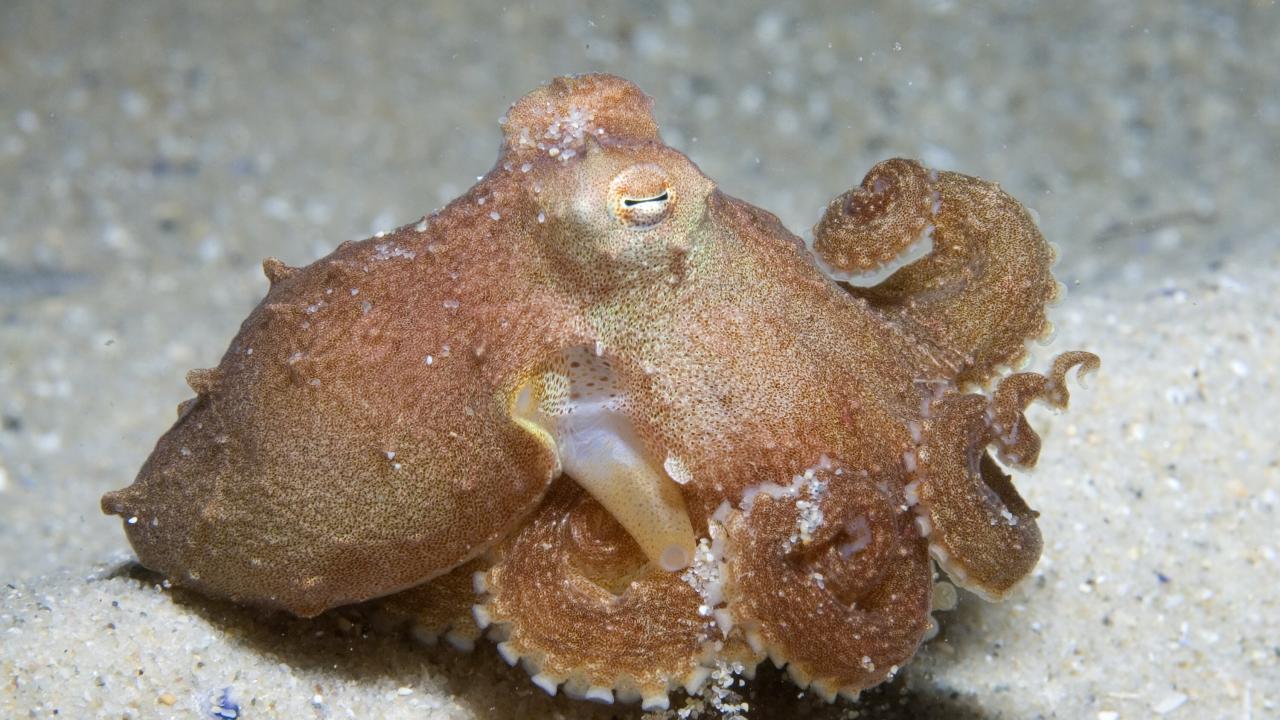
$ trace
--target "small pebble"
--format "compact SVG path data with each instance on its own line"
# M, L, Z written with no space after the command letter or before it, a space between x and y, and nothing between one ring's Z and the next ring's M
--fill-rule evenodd
M1188 696L1179 692L1175 692L1163 698L1152 706L1152 711L1159 715L1164 715L1172 712L1182 706L1188 700Z

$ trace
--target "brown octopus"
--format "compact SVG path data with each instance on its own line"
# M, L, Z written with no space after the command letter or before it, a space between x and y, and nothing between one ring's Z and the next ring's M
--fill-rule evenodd
M715 668L749 673L766 655L803 687L829 699L877 685L911 657L931 627L932 555L953 581L990 600L1004 596L1036 564L1042 545L1035 518L1001 466L1030 467L1040 446L1022 411L1035 399L1066 405L1065 373L1098 366L1092 353L1065 352L1046 374L1003 372L1025 359L1025 343L1049 332L1044 308L1061 293L1049 270L1055 256L1022 206L992 183L898 159L876 165L861 185L830 202L809 249L771 214L720 192L687 157L661 142L648 97L620 77L589 75L557 79L516 102L502 121L504 144L495 168L445 209L387 234L343 245L304 269L265 260L271 290L241 327L217 368L188 374L193 391L131 486L103 497L104 511L121 515L142 564L207 594L313 616L329 608L390 595L385 606L418 617L418 631L467 645L486 628L508 662L522 661L546 691L665 708L673 688L697 692ZM897 262L903 266L869 287L846 282Z

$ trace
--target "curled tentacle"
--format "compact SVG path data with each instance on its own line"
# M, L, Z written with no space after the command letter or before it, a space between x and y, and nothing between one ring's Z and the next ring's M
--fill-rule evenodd
M1021 467L1032 467L1036 461L1041 442L1022 412L1033 400L1042 400L1060 408L1066 405L1065 373L1077 366L1083 374L1098 367L1098 358L1087 351L1060 354L1047 375L1021 372L1001 380L991 399L975 394L952 395L936 405L926 423L924 441L919 456L919 508L931 525L930 551L956 583L990 600L1000 599L1035 566L1043 543L1035 520L1037 515L1018 494L1010 478L985 449L994 443L1002 460Z
M509 662L523 660L537 685L553 694L562 682L569 694L600 700L640 698L647 710L667 707L667 693L679 685L692 690L704 681L713 650L712 637L718 637L709 615L698 612L704 598L677 573L656 569L626 532L596 501L569 480L557 483L542 510L515 536L497 548L495 564L482 580L489 599L475 609L481 624L494 624L497 636L506 635L498 649Z
M870 302L910 336L925 338L932 356L951 367L959 383L988 381L1001 366L1014 366L1025 357L1025 341L1048 334L1050 327L1044 307L1058 296L1058 286L1049 271L1055 256L1024 207L993 183L957 173L931 171L912 160L894 159L877 164L858 187L833 200L815 230L815 252L836 271L862 273L881 266L910 247L928 251L871 288L846 285L849 292Z
M918 163L891 160L878 164L869 171L859 186L832 199L814 231L814 249L822 260L839 273L867 274L876 271L897 258L914 245L930 239L933 231L934 207L937 199L930 172Z
M1040 446L1039 439L1023 415L1023 410L1038 399L1057 409L1065 409L1070 398L1065 382L1066 374L1073 368L1079 368L1076 376L1081 377L1097 370L1100 365L1099 357L1087 352L1073 351L1060 354L1055 358L1047 375L1029 372L1011 375L1001 380L993 394L988 413L992 427L996 430L996 441L1000 461L1018 467L1033 467L1037 459Z
M929 628L932 570L925 543L920 537L900 494L861 475L823 469L806 477L805 494L761 494L727 520L730 548L728 597L730 611L752 644L765 652L798 683L831 700L837 693L850 696L883 681L913 654Z

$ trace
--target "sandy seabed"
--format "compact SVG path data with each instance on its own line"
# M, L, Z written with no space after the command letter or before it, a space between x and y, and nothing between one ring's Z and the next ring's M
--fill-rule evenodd
M241 319L266 290L257 262L267 254L301 265L344 241L409 221L460 193L493 162L501 111L520 94L560 73L604 69L633 79L654 96L664 135L732 193L776 212L797 232L877 160L899 154L996 180L1037 211L1045 234L1062 248L1058 274L1071 290L1052 315L1059 333L1029 366L1042 370L1053 353L1081 347L1104 360L1065 413L1032 412L1046 445L1037 470L1017 480L1040 519L1047 545L1040 566L1014 599L992 606L966 594L900 679L856 705L822 706L767 669L748 692L753 717L968 718L1263 718L1280 716L1280 561L1276 533L1280 472L1276 387L1280 348L1280 212L1271 196L1280 166L1280 10L1270 3L1152 3L986 4L977 9L935 0L851 11L838 4L607 5L555 3L505 10L482 3L353 7L284 1L249 4L11 2L0 8L0 588L0 718L405 718L632 717L641 713L547 697L484 642L473 653L419 645L400 633L380 631L358 607L306 621L260 614L170 588L133 564L117 520L98 515L99 494L128 483L185 396L184 371L214 364Z

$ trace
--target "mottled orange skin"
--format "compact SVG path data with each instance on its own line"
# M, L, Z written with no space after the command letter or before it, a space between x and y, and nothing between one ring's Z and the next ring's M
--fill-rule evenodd
M990 183L896 159L877 166L860 187L835 200L816 229L812 253L771 214L723 194L686 157L661 143L647 97L619 77L596 75L558 79L520 100L504 120L505 145L495 169L442 211L384 236L347 244L302 270L267 261L271 290L243 326L218 367L189 377L196 392L130 487L104 496L103 509L120 515L143 564L206 593L307 614L416 587L388 602L401 613L420 606L424 631L475 637L470 605L511 662L522 658L541 685L601 699L641 697L655 708L676 685L695 690L717 660L752 665L767 655L816 693L854 695L911 657L930 625L931 549L955 581L988 597L1001 597L1034 566L1041 546L1034 516L985 449L993 445L1006 465L1034 465L1039 442L1020 411L1035 398L1065 405L1064 374L1098 364L1087 352L1062 355L1047 377L1026 372L1001 379L991 397L977 392L1024 357L1024 343L1049 331L1043 308L1059 294L1049 271L1053 255L1022 207ZM608 358L626 391L626 412L655 464L668 463L697 534L717 542L693 570L714 575L715 590L650 564L617 522L561 471L553 443L515 418L518 393L532 386L546 403L568 396L556 380L567 350L579 346ZM924 231L932 234L932 250L871 288L834 281L813 259L838 273L871 271L910 247Z

